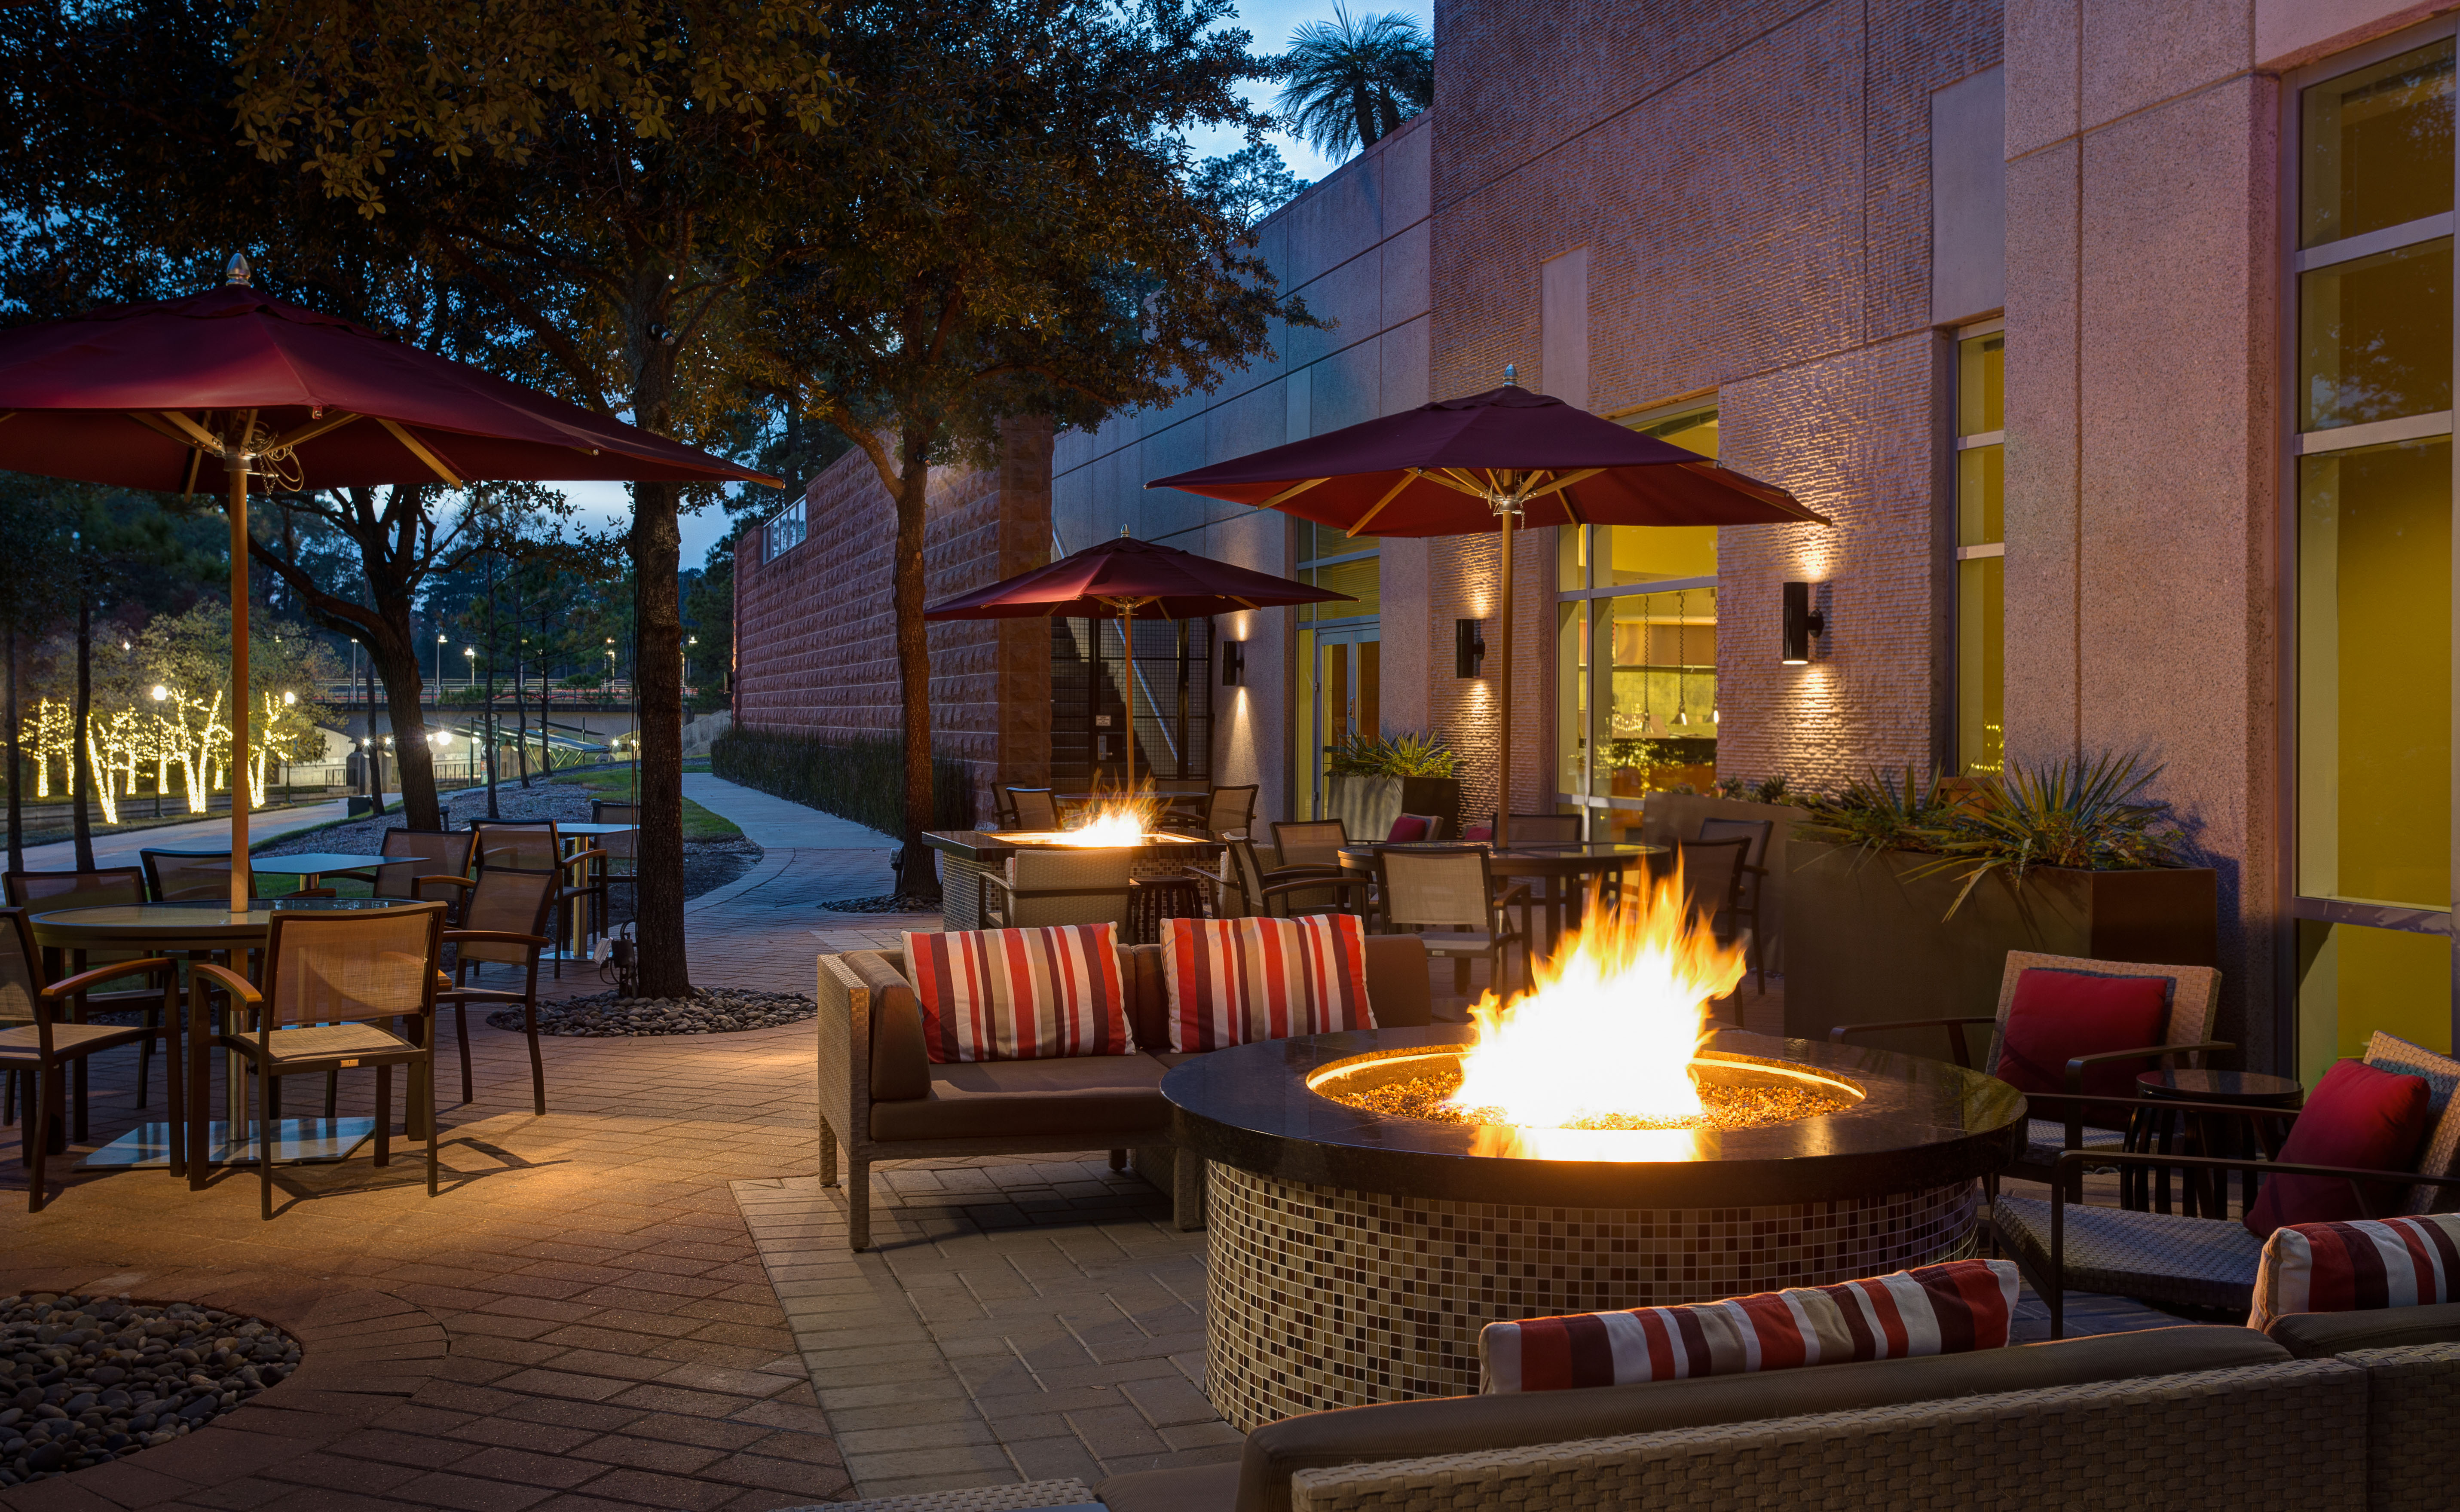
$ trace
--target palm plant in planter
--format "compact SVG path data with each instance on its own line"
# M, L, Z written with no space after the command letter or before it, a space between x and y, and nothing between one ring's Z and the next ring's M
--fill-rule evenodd
M1834 1025L1989 1012L2009 949L2112 960L2211 966L2216 957L2217 876L2211 868L2190 865L2191 841L2166 804L2144 796L2162 769L2107 754L2089 762L2010 763L2003 774L1964 779L1874 775L1831 795L1808 798L1793 838L1799 847L1792 926L1794 952L1789 972L1788 1033L1824 1034Z
M1355 734L1332 748L1327 756L1327 818L1341 818L1352 839L1382 840L1395 818L1404 813L1442 818L1447 838L1457 838L1460 832L1457 756L1439 737L1429 733L1402 733L1393 735Z

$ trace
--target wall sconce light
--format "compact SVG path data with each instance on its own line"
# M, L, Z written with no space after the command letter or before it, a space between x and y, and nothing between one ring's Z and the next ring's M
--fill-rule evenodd
M1486 653L1482 620L1463 618L1455 620L1455 677L1466 679L1481 677L1483 660Z
M1246 663L1244 653L1244 642L1225 639L1221 644L1221 685L1225 687L1244 687L1246 683Z
M1781 664L1791 666L1808 664L1811 659L1811 640L1825 634L1827 624L1826 615L1812 609L1812 584L1805 582L1785 582L1782 588L1782 634Z

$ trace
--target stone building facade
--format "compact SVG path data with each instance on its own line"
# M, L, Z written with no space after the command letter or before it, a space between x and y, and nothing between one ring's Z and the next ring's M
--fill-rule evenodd
M1131 532L1363 594L1348 618L1252 613L1215 628L1247 644L1249 678L1216 724L1217 779L1261 782L1266 820L1315 810L1325 744L1346 729L1432 730L1463 756L1467 812L1511 809L1585 813L1593 833L1622 833L1654 787L1714 777L1826 787L1867 772L2137 757L2221 878L2222 1037L2244 1045L2244 1065L2316 1074L2378 1028L2448 1049L2453 1025L2454 644L2450 478L2453 64L2460 0L1677 0L1650 7L1438 0L1436 105L1263 224L1265 256L1333 327L1282 334L1276 359L1177 404L1055 441L1048 520L1059 549ZM1500 645L1495 537L1329 543L1282 517L1143 490L1143 480L1503 381L1517 379L1789 488L1834 525L1726 528L1712 542L1518 539L1514 644ZM1802 666L1777 655L1784 585L1807 583L1827 627ZM1454 676L1452 638L1464 618L1487 629L1488 675ZM863 662L843 691L775 693L809 705L874 699ZM1516 699L1504 750L1493 670L1510 656ZM1024 720L1036 694L1021 664L1000 695Z

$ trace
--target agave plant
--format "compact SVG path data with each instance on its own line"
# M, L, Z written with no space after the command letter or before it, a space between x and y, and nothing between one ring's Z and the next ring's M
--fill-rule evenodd
M1332 776L1449 777L1456 775L1457 756L1434 734L1407 732L1389 736L1355 734L1331 748L1327 757L1327 773Z
M1908 764L1899 779L1874 771L1866 777L1850 780L1843 789L1833 795L1801 795L1796 799L1808 812L1793 831L1799 837L1852 847L1866 857L1884 850L1937 851L1939 837L1955 809L1957 800L1946 791L1937 772L1921 777Z

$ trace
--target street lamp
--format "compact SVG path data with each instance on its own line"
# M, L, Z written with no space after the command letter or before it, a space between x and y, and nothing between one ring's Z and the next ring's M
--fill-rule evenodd
M154 701L159 702L166 701L169 696L169 690L164 686L157 683L151 690L151 696Z
M436 660L435 680L438 698L440 699L443 685L441 674L441 658L444 649L448 642L448 636L440 631L436 638Z
M475 679L475 647L465 646L464 651L465 663L465 689L471 686Z

